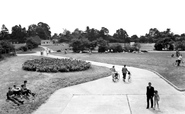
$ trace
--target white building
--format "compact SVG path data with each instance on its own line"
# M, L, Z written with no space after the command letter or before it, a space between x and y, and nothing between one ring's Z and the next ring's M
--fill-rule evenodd
M53 41L51 40L41 40L41 45L53 45Z

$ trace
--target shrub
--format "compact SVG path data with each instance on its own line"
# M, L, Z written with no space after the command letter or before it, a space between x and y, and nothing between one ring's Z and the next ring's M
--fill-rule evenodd
M6 41L2 41L4 40L0 41L0 53L2 54L6 54L10 53L10 52L15 50L14 45L13 46L10 42Z
M88 39L82 38L80 39L73 39L71 44L70 45L72 48L73 52L79 53L81 50L82 52L86 49L87 49L90 42Z
M61 50L57 50L57 52L61 52Z
M27 45L23 46L22 45L19 49L23 51L27 51L28 49Z
M99 38L97 41L98 48L98 52L106 52L104 51L108 50L109 46L108 41L104 40L103 38Z
M26 46L30 48L29 49L37 48L39 44L37 44L39 43L34 40L30 38L29 37L26 41Z
M123 52L123 47L119 44L114 44L110 46L109 49L112 50L114 51L112 52Z
M80 60L66 59L62 59L46 58L42 58L40 59L28 60L23 64L22 69L29 71L46 72L63 72L76 71L80 71L89 69L91 65L89 62L87 62Z
M178 50L185 50L185 41L177 41L175 44L175 49Z

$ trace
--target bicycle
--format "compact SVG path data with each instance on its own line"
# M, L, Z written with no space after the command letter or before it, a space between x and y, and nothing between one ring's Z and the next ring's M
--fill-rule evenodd
M182 59L179 65L180 66L185 66L185 63ZM173 66L177 66L178 62L176 59L175 62L174 61Z

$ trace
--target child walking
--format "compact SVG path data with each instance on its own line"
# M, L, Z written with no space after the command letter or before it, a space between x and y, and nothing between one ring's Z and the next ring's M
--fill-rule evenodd
M129 70L128 72L128 82L132 81L131 80L131 74Z
M154 93L154 108L153 108L155 111L156 106L156 104L159 110L159 102L160 98L157 90L155 90Z

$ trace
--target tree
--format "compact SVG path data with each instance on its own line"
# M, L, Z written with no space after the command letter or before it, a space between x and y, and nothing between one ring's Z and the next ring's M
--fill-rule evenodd
M9 38L9 31L3 23L0 33L0 40L8 40Z
M137 35L132 35L130 39L131 42L138 42L139 39Z
M37 48L39 44L38 43L37 41L32 38L28 38L26 41L26 46L30 49Z
M184 51L185 49L185 40L183 41L177 41L175 44L175 49L178 50Z
M139 42L142 43L146 43L147 41L146 37L144 36L142 36L139 38Z
M10 42L2 40L1 42L0 40L1 53L2 54L6 54L10 52L15 50L14 45L13 46Z
M50 39L51 37L51 33L49 25L45 23L41 22L40 21L37 25L37 27L36 32L38 36L42 39Z
M109 31L107 28L104 27L103 26L99 32L99 37L101 37L106 40L109 40L107 39L108 37L107 38Z
M36 32L37 28L37 25L35 24L31 24L33 25L29 25L27 32L27 36L29 37L32 36L36 36L37 34L37 30Z
M72 48L73 52L79 53L81 50L82 52L87 49L88 49L89 43L90 43L88 39L87 38L83 38L79 39L75 38L74 40L73 38L70 44L70 45Z
M135 51L139 51L141 47L140 43L135 43L131 46L134 47Z
M114 51L112 52L123 52L123 48L122 45L118 44L114 44L110 46L109 49L112 50Z
M175 48L173 46L174 42L170 37L167 37L163 38L157 41L154 46L155 48L155 50L161 50L165 49L169 50L173 50Z
M108 50L109 44L107 43L109 42L103 39L104 38L99 38L97 41L98 48L98 52L106 52L104 51Z
M21 43L25 43L27 34L26 29L21 27L21 25L16 25L12 27L11 40L14 41Z
M93 28L91 29L88 27L87 26L85 33L85 37L88 38L89 41L94 41L98 39L99 37L99 31L98 30Z
M128 39L128 35L126 31L121 28L117 30L116 29L116 34L115 32L113 36L116 40L117 38L119 42L125 42L126 40L127 37Z

